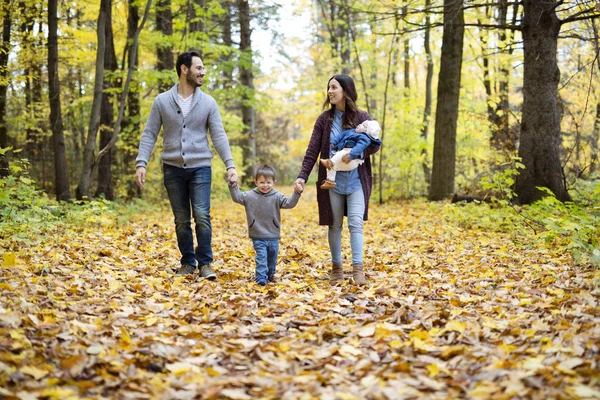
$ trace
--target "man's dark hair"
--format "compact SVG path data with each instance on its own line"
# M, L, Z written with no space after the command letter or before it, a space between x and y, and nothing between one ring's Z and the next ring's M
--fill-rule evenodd
M266 178L270 178L274 180L276 176L276 172L274 168L268 165L262 165L256 169L255 175L255 179L257 179L261 176Z
M181 75L181 66L184 65L189 68L191 68L192 63L192 59L193 57L197 57L201 58L201 56L199 52L195 51L186 51L188 52L181 53L178 57L176 63L176 71L179 78Z

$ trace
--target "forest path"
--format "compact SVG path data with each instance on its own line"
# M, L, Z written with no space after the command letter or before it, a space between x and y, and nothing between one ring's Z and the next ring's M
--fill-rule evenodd
M318 226L314 189L306 191L295 210L282 210L282 233L277 282L264 288L253 284L254 254L247 232L244 209L230 200L213 202L213 242L217 280L212 282L175 276L171 270L179 264L171 213L166 208L125 221L91 219L89 226L58 232L43 238L42 245L21 249L16 263L5 262L2 270L0 309L0 397L17 398L19 393L49 398L87 397L185 399L318 398L322 399L479 398L600 398L600 290L593 285L599 271L574 265L568 256L531 246L523 236L481 230L443 217L442 208L450 205L410 202L372 206L365 227L365 258L368 286L356 287L349 278L339 287L328 283L329 257L325 227ZM348 230L344 228L343 255L349 257ZM285 187L280 190L289 196L291 188ZM351 265L344 263L347 275Z

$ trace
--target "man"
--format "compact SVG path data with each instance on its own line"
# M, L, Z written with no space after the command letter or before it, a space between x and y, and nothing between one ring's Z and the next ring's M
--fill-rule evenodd
M163 127L164 150L161 156L164 178L164 182L175 219L177 241L181 256L181 267L176 271L178 275L194 274L199 266L200 277L214 280L216 277L211 266L213 259L211 239L212 231L210 216L211 168L213 154L209 147L207 131L209 131L213 145L226 167L228 181L237 188L238 178L227 138L216 102L213 98L201 90L205 73L204 65L198 52L191 51L180 54L175 65L180 81L168 91L158 95L155 100L142 135L136 160L136 183L143 189L146 176L146 167L161 128ZM194 244L190 214L195 219L195 228L198 245L194 252Z

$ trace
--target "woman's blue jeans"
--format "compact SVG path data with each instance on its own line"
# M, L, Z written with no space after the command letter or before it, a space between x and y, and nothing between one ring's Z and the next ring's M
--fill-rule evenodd
M213 261L212 246L212 231L210 215L210 200L212 173L210 167L188 168L184 169L163 164L164 185L167 191L174 216L178 246L181 254L181 264L196 266L208 265ZM194 252L194 242L191 224L191 214L195 221L195 228L198 245Z
M361 190L348 195L341 195L329 189L329 194L333 215L333 225L329 226L328 233L328 238L333 264L342 264L341 240L342 234L342 229L345 205L347 208L348 227L350 232L350 243L352 254L352 264L363 264L363 246L364 242L363 227L363 221L365 206L363 191Z

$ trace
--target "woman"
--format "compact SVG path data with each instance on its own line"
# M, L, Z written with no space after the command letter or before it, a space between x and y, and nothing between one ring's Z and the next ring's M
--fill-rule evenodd
M341 240L343 217L347 214L352 254L352 275L355 283L359 285L366 284L363 261L363 220L368 220L368 203L372 188L372 179L370 155L378 151L380 147L371 145L364 152L365 162L355 170L338 172L336 178L336 187L328 190L319 188L326 177L326 170L324 166L318 165L317 198L319 213L319 225L328 225L328 238L332 261L330 280L333 284L343 280L343 273L341 247ZM371 119L369 114L356 108L357 94L354 82L348 75L335 75L329 81L327 87L328 96L323 105L324 112L318 117L302 163L302 167L295 184L297 191L304 190L304 186L320 153L321 159L329 159L332 155L330 151L330 142L344 130L354 128L361 123ZM350 158L345 155L344 162L350 162Z

